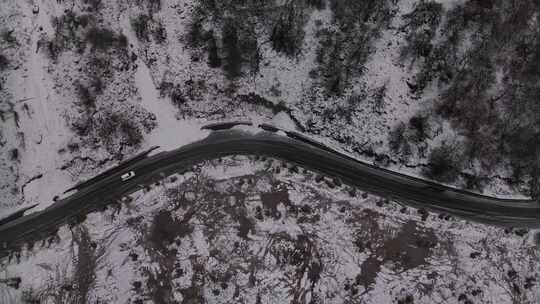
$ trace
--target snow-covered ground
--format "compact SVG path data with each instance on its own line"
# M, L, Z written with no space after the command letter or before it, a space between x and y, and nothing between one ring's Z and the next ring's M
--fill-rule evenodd
M329 179L317 182L316 174L280 161L250 157L228 157L203 164L182 175L176 175L148 191L133 194L133 198L104 212L92 214L80 225L61 229L56 237L25 250L4 264L0 279L22 278L18 288L0 286L0 298L5 303L27 303L19 299L40 299L42 303L55 303L54 298L74 299L82 293L86 302L131 303L186 303L190 301L210 303L253 302L274 303L389 303L413 299L414 303L458 303L467 299L475 303L534 303L540 300L538 250L528 232L521 236L512 232L406 208L396 202L389 202L343 185L337 186Z
M321 83L332 76L320 72L320 62L329 58L328 51L343 63L348 54L330 43L329 50L322 49L324 32L340 33L332 6L317 7L317 1L271 1L259 7L250 2L231 2L219 16L211 6L230 2L189 0L87 1L1 0L0 9L0 217L25 206L38 203L37 211L46 207L67 188L94 175L151 146L172 149L205 137L209 132L199 130L204 124L228 120L248 120L306 132L309 136L351 156L415 176L421 176L431 150L446 142L461 147L465 137L448 122L429 118L428 138L412 147L411 155L403 158L390 150L389 133L402 123L409 126L411 117L428 115L441 90L432 82L420 97L412 92L418 65L403 61L400 50L407 42L404 16L422 2L411 0L376 2L391 4L389 23L379 28L364 27L371 35L358 48L372 47L362 66L353 68L344 90L335 96L326 94ZM0 303L10 303L41 296L57 302L81 302L80 291L88 303L140 303L205 298L208 303L413 303L454 303L469 301L476 303L538 303L538 251L531 233L506 231L431 214L422 222L422 213L356 191L354 198L346 186L335 186L330 177L318 184L313 174L276 161L233 157L207 163L190 173L179 175L145 193L135 193L133 202L91 215L80 227L63 227L55 237L22 252L0 266ZM300 9L302 39L299 53L293 57L277 51L270 40L272 22ZM243 48L256 47L256 55L241 53L243 76L232 79L227 75L224 22L237 18L237 37ZM507 197L519 197L520 185L513 188L502 182L511 176L507 167L492 168L483 193ZM209 32L216 40L221 67L210 67ZM199 41L190 42L189 34L199 17L202 21ZM439 1L447 11L468 1ZM3 279L22 278L18 289ZM473 164L462 173L476 174L479 166ZM137 32L134 24L142 20L148 23ZM157 229L154 221L163 221L163 230ZM464 181L458 179L454 186L463 187Z

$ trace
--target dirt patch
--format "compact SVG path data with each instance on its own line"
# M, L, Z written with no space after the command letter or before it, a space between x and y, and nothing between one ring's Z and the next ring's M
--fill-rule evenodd
M251 219L249 219L243 212L238 218L240 225L238 228L238 234L241 238L246 239L248 239L248 235L250 231L254 231L254 225Z
M347 281L346 286L351 297L356 297L362 292L368 292L375 283L383 263L398 271L405 271L426 264L437 241L433 231L420 228L414 220L398 226L384 224L387 215L368 208L352 208L349 202L342 201L336 202L327 199L316 193L309 193L300 201L292 202L289 193L290 185L271 179L264 182L270 184L270 190L261 191L259 187L261 175L247 175L224 181L221 188L216 186L217 181L212 182L205 177L194 177L177 188L168 191L170 204L167 209L156 214L149 229L152 241L148 243L155 248L153 258L159 265L158 269L146 275L149 292L156 303L166 303L171 299L174 288L169 282L182 275L183 271L176 261L178 253L173 242L179 243L179 238L192 234L194 225L200 225L207 240L219 244L223 241L223 233L227 231L235 233L240 238L230 244L232 248L210 246L210 256L220 261L216 266L208 265L206 260L189 256L192 271L191 284L177 290L183 295L183 303L201 303L208 297L225 296L224 291L230 287L240 290L245 287L235 279L239 271L249 276L248 286L255 286L263 279L259 271L267 267L279 269L287 274L283 282L294 302L302 302L309 292L313 293L325 275L324 252L316 235L305 232L294 236L286 232L268 234L263 256L253 257L253 252L247 251L249 244L258 240L251 237L261 232L255 221L262 220L280 222L286 218L295 219L298 225L319 223L322 215L335 209L339 217L350 212L344 219L346 224L353 229L353 243L356 248L356 254L367 254L367 258L360 266L360 271ZM228 265L232 261L248 266L239 268ZM260 203L250 207L250 202L260 196Z
M389 229L385 230L379 226L379 220L382 215L370 209L365 209L358 213L354 212L350 219L347 220L348 223L356 223L361 226L355 231L354 238L354 244L359 252L364 252L365 250L374 251L384 243L384 239L392 233Z
M356 278L356 284L362 284L366 290L374 283L381 268L381 261L378 260L377 257L372 255L367 260L363 262L361 266L361 270L360 274Z
M148 270L144 271L147 278L146 283L151 297L155 303L171 303L174 298L173 293L172 280L175 273L177 273L179 268L176 263L176 259L177 249L167 249L168 245L193 232L193 228L189 223L195 213L189 209L181 219L176 218L167 210L160 210L154 217L148 233L148 242L146 243L149 247L152 259L158 263L159 267L155 272ZM134 291L140 291L137 287Z
M164 264L160 264L160 268L158 272L154 274L147 272L148 278L146 283L150 291L150 295L154 303L159 304L164 304L173 303L173 294L171 282L172 282L172 273L173 267L166 268L162 266ZM171 260L170 256L167 260Z
M170 211L163 210L154 216L151 228L150 229L149 240L155 248L161 251L166 251L166 245L172 243L176 238L185 236L191 233L193 229L189 223L189 221L193 215L193 213L188 213L184 218L180 220L173 217Z
M98 260L104 252L103 248L98 249L96 243L93 242L87 229L83 226L78 226L73 233L73 242L78 245L77 256L75 259L75 269L73 277L75 285L74 287L76 303L85 304L88 300L89 294L95 283L96 277L96 272L98 264Z
M221 200L223 201L222 205L224 210L234 221L238 222L238 236L244 239L248 239L248 235L250 231L254 231L255 226L253 221L248 215L246 204L246 194L238 191L235 191L229 195L226 194L222 196ZM226 199L231 197L231 200Z
M275 264L281 267L292 266L294 270L293 275L287 279L289 286L292 286L290 292L293 296L291 303L303 303L302 299L304 299L306 291L300 286L305 275L311 283L310 288L312 292L315 286L319 280L324 267L316 243L310 235L302 234L294 238L286 233L277 233L272 236L269 248L269 252L275 258Z
M369 289L375 281L382 264L390 262L393 266L401 271L406 271L427 264L427 259L431 256L433 248L438 244L438 240L433 230L419 227L415 221L409 221L402 226L396 234L392 228L383 228L379 226L379 219L382 215L374 211L365 208L354 220L360 222L360 227L355 233L354 240L354 244L359 252L363 252L367 251L369 255L368 259L361 264L361 272L356 278L356 285L363 285L365 289Z
M389 240L378 250L377 254L383 257L384 262L389 261L393 262L396 266L400 267L404 271L426 264L431 254L431 250L435 247L438 242L438 240L434 233L431 229L423 229L417 226L416 221L409 221L401 227L401 229L395 237Z
M262 204L266 213L269 213L274 219L278 219L282 216L277 207L279 204L283 204L287 207L293 206L289 198L289 194L286 189L282 189L277 191L262 193L260 195Z

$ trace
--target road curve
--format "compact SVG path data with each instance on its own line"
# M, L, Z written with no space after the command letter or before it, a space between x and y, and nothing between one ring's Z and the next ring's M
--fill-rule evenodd
M211 133L207 138L172 151L163 152L150 156L124 167L120 171L114 170L89 184L72 195L55 203L44 210L19 218L0 227L0 257L7 255L9 250L22 247L24 243L40 240L57 231L58 227L93 211L99 210L122 196L140 189L144 185L161 179L171 173L187 171L196 163L225 156L257 154L281 159L339 179L345 183L358 187L365 191L391 199L395 199L407 204L453 215L475 221L502 226L540 228L540 204L532 201L495 198L448 187L428 181L408 176L371 165L341 154L325 146L295 135L283 136L270 132L262 132L255 134L234 130L222 130ZM121 181L121 175L130 171L136 172L136 176L128 181Z

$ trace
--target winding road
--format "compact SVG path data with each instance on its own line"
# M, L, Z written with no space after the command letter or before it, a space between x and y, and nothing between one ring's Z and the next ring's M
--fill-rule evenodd
M193 165L203 161L231 155L263 155L284 160L339 179L343 182L379 196L397 200L411 206L454 215L463 218L479 222L503 226L536 228L540 228L540 203L528 200L518 200L494 198L441 185L374 166L351 158L296 132L287 131L281 136L277 128L267 125L260 125L265 131L252 133L234 129L218 128L204 139L171 151L161 152L151 156L144 152L144 157L137 157L90 180L73 187L77 191L68 197L58 201L46 209L24 216L0 226L0 257L5 256L13 249L21 248L24 244L43 239L55 233L60 226L81 218L89 212L98 211L123 196L174 173L188 171ZM125 181L121 180L121 175L131 171L136 172L135 177ZM228 128L235 125L229 123Z

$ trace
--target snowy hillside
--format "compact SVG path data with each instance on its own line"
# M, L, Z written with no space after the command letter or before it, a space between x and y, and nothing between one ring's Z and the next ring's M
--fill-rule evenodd
M508 7L503 0L484 6L475 1L344 1L276 1L250 2L197 0L189 1L124 0L120 1L5 1L0 15L1 49L2 177L1 184L2 205L11 207L25 203L47 203L68 185L115 163L136 151L155 144L173 147L200 137L198 127L207 121L243 118L261 121L286 118L288 124L370 161L478 191L504 195L516 194L533 195L536 188L535 141L528 150L519 148L532 140L536 128L527 111L516 112L520 106L535 111L529 100L537 89L534 48L538 9L532 1L523 1L516 7ZM524 23L513 25L523 38L493 36L497 28L502 28L525 9ZM482 63L472 57L483 44L486 49L486 69L472 73L467 71ZM485 78L485 85L460 75ZM486 20L480 17L495 13L499 17ZM483 108L484 99L491 108L490 112ZM494 48L496 43L503 43L504 49ZM523 87L516 85L527 77ZM450 60L462 62L461 68Z
M211 122L234 120L268 122L302 132L336 149L379 166L482 193L504 197L540 197L540 21L539 1L479 0L242 0L0 0L0 217L22 207L38 203L37 210L47 207L66 189L154 145L169 150L207 136L199 127ZM138 197L116 217L113 212L92 215L80 226L61 230L61 241L33 248L0 268L0 295L7 304L25 297L42 297L72 303L151 303L188 303L188 295L198 304L202 296L209 303L352 303L411 303L446 303L537 302L538 253L532 232L518 231L525 238L493 228L430 215L424 222L415 211L377 204L378 198L346 198L346 189L320 189L304 174L261 173L263 163L227 160L223 165L205 165L202 176L189 174ZM213 192L222 205L214 211L203 199L186 227L181 221L190 211L175 194L180 188L192 197ZM153 221L160 219L183 231L165 243L150 241L152 230ZM22 277L19 288L2 286L2 279ZM287 197L286 203L265 202L264 194ZM93 267L89 278L79 278L78 267ZM429 243L410 249L403 241L417 241ZM236 169L250 177L242 178L227 176ZM311 212L284 210L307 205ZM403 251L414 255L409 262L401 260ZM84 257L90 265L80 265L81 253ZM297 249L306 260L296 260ZM370 236L357 232L368 229ZM74 264L62 263L68 257Z

